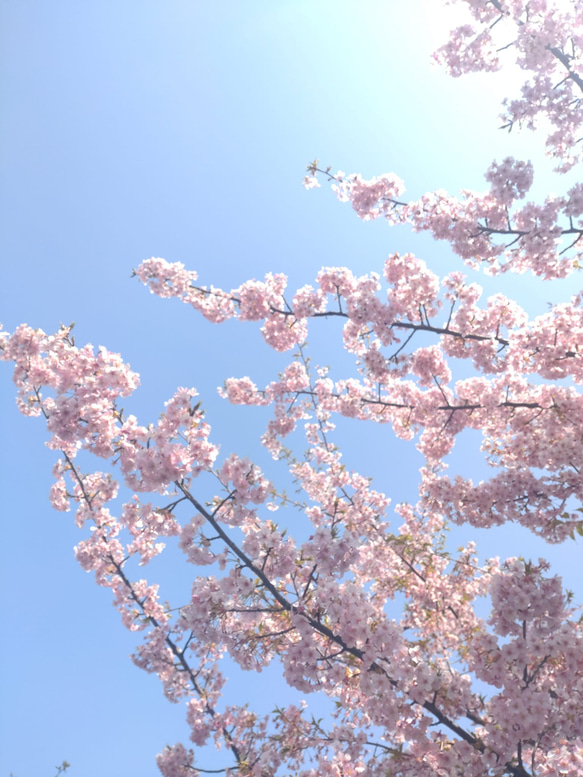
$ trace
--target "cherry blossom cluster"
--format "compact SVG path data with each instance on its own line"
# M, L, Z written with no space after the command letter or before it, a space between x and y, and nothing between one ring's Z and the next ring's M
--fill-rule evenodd
M523 126L533 129L547 121L551 127L546 143L548 154L558 161L558 172L565 172L582 159L581 137L583 129L583 14L579 0L538 0L534 3L521 0L449 0L467 7L472 17L472 23L464 24L451 31L449 40L434 56L454 78L470 72L498 70L502 63L502 53L508 56L514 54L514 62L529 75L521 88L521 97L504 99L503 121L506 127Z
M510 558L504 565L502 575L497 576L491 589L493 611L490 622L496 634L511 639L498 646L492 633L475 642L479 655L476 676L501 690L489 702L491 717L506 720L509 724L488 733L484 741L506 755L514 751L516 736L525 740L522 755L526 762L536 764L537 750L554 746L557 729L571 732L564 738L571 742L580 740L583 733L583 722L575 711L583 695L583 686L577 681L571 686L564 685L561 679L569 675L572 667L580 665L581 636L576 636L577 627L574 622L564 619L568 606L558 577L543 577L549 566L541 559L537 565ZM583 764L583 751L570 748L571 768L565 773L572 773ZM517 672L512 680L508 672Z
M327 440L334 428L323 399L300 400L310 450L306 459L288 463L306 501L297 504L313 531L302 543L286 535L265 512L275 489L254 463L230 454L214 473L223 492L204 500L194 495L194 477L201 469L210 474L212 461L189 460L184 450L178 470L173 442L179 434L188 452L190 425L201 427L193 391L180 390L168 404L158 426L139 427L135 419L127 436L119 412L109 455L127 482L144 490L144 465L134 451L139 429L147 430L164 476L148 475L149 490L159 492L163 481L169 502L156 507L134 495L116 518L111 509L119 491L116 481L105 473L82 474L74 458L79 447L90 447L83 424L77 424L77 445L71 439L55 469L56 484L51 495L58 510L74 505L77 525L91 524L91 535L76 546L81 567L95 573L98 584L109 587L126 628L145 635L133 658L136 665L159 676L169 701L185 700L192 742L199 747L210 741L227 747L238 771L259 777L289 767L304 775L359 773L413 775L450 773L527 775L551 770L557 762L577 767L583 668L579 660L582 633L572 617L558 579L545 576L546 567L517 561L479 563L472 543L454 557L440 548L444 522L442 511L399 504L395 511L402 524L395 533L386 518L389 500L364 477L343 467L341 453ZM221 694L225 684L219 661L225 653L247 670L257 671L278 658L288 683L304 693L323 692L338 704L328 725L308 718L296 707L260 719L245 707L221 707ZM189 600L174 609L161 602L158 586L141 579L132 581L126 571L130 558L145 564L164 547L160 539L175 535L189 562L209 569L193 581ZM43 400L43 386L56 387L63 365L55 360L33 375L44 384L30 384L34 359L42 359L53 340L38 332L24 341L20 330L14 343L5 335L3 357L15 362L16 381L24 395L32 396L50 427L52 404ZM313 389L308 364L295 361L269 389L270 400ZM163 776L186 775L196 770L193 753L180 744L162 751L157 761ZM343 296L377 287L378 279L362 283L337 270L322 272L319 283L326 292L342 289ZM411 360L423 383L428 371L440 371L442 362L426 347ZM89 350L76 348L62 332L73 375L86 362ZM487 699L473 692L469 672L497 690ZM475 613L476 599L490 595L493 611L488 622ZM387 615L397 595L408 603L400 621ZM435 291L429 277L420 286L429 310ZM247 384L243 397L255 401L257 392ZM414 313L405 297L401 311ZM121 452L131 437L130 457ZM103 393L117 382L110 376ZM398 285L399 272L389 274ZM499 726L509 718L514 726Z
M458 198L442 190L426 193L418 200L407 202L397 198L403 192L402 182L393 185L394 176L388 175L366 181L359 176L319 169L315 161L307 168L312 174L304 179L304 186L312 189L319 173L327 176L340 201L350 203L360 218L366 221L382 217L392 224L410 224L415 231L428 231L436 240L446 240L467 265L478 270L483 264L490 275L510 271L521 273L528 271L547 279L563 278L583 266L583 223L582 184L576 184L563 196L549 195L543 204L528 202L520 207L516 207L517 200L524 198L534 181L532 164L508 157L500 163L494 161L485 174L491 190L481 193L464 189Z
M134 416L123 417L116 404L118 400L131 394L139 384L139 378L119 356L100 346L96 355L91 345L78 349L71 335L71 327L63 327L53 337L23 324L10 336L2 332L2 360L15 362L14 379L18 386L18 403L23 414L46 417L51 437L47 444L53 449L62 451L72 460L82 448L102 458L118 457L128 487L141 491L164 491L176 478L193 477L212 466L219 449L207 441L211 428L204 422L203 413L191 406L196 390L180 388L166 404L166 408L157 425L140 426ZM66 509L66 496L60 476L52 492L58 509Z
M264 289L263 302L254 301L266 321L275 314L286 321L286 336L272 346L281 351L291 348L288 332L305 335L311 318L334 317L345 319L343 337L345 349L354 354L360 375L334 381L324 369L312 382L300 357L294 358L277 381L259 389L250 377L228 379L220 393L234 404L273 405L275 411L262 440L276 458L283 450L282 440L309 416L314 401L321 411L379 423L390 423L396 436L406 439L418 438L418 447L428 462L421 481L422 503L456 521L485 527L516 520L551 541L561 541L581 524L580 514L572 507L583 498L583 487L577 463L582 457L583 404L579 390L556 382L562 380L583 384L583 366L579 346L583 337L583 309L580 295L533 320L513 301L498 293L488 299L485 307L480 306L481 288L454 271L441 281L423 262L412 254L394 255L385 261L386 301L382 302L380 276L374 273L358 278L345 268L325 268L318 273L316 287L304 286L289 302L273 293L268 276L265 283L253 282L254 290ZM484 439L483 448L492 464L503 471L477 486L458 475L453 481L438 470L464 429L480 430ZM239 288L231 291L213 290L212 298L231 300L233 317L249 319L246 305L239 314ZM477 376L454 381L450 359L470 359ZM151 280L151 289L160 283L153 270L164 260L146 260L138 272ZM415 333L434 334L437 343L413 349ZM279 278L280 290L286 281Z
M95 355L91 344L79 350L70 335L72 327L63 327L56 335L48 336L23 324L9 337L3 332L2 344L2 359L15 362L14 379L18 386L18 406L25 415L39 416L43 412L48 420L48 427L52 434L48 447L64 450L72 456L81 446L104 458L111 455L116 422L115 401L132 393L138 385L138 376L123 363L119 355L110 353L102 346ZM48 392L45 398L40 390L40 385Z

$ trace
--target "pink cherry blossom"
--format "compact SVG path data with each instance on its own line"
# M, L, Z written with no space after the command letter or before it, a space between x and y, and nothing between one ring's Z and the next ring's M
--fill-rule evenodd
M142 422L119 407L139 384L138 374L107 348L75 345L70 326L50 335L26 325L0 335L0 359L12 363L20 412L46 420L50 449L60 452L49 497L55 510L72 513L82 536L74 551L79 564L110 592L124 626L142 638L131 658L137 667L157 676L170 703L183 703L193 746L215 745L222 753L226 776L269 777L289 772L304 777L452 777L579 777L583 769L583 640L581 619L559 577L544 559L482 558L474 541L450 552L445 537L451 523L486 528L515 522L553 544L582 533L583 385L583 295L579 293L533 318L500 290L483 301L481 285L455 270L441 279L421 256L393 252L376 271L357 276L347 267L325 266L299 290L287 292L287 276L274 272L227 290L200 284L198 272L159 258L145 259L134 274L160 298L175 297L215 324L232 319L256 323L266 343L286 359L276 378L259 386L252 374L226 378L219 395L235 405L269 408L262 444L298 489L290 496L249 457L220 451L195 388L178 387L155 422ZM325 175L339 199L350 203L363 222L378 218L444 239L471 269L491 274L531 272L547 280L566 277L582 264L583 189L580 183L541 202L525 201L535 175L531 163L507 157L488 167L486 192L463 190L458 197L439 189L405 203L403 182L394 172L368 179L310 165L303 186L316 189ZM563 172L580 158L583 17L580 0L456 0L471 13L436 56L453 75L498 68L510 54L528 76L520 97L505 102L509 127L551 122L547 145ZM397 438L414 442L422 458L417 504L395 504L364 475L349 468L336 444L336 416L388 425ZM228 705L229 680L222 670L225 658L249 672L277 666L289 687L328 698L333 712L318 719L307 701L258 715L250 704ZM142 569L175 541L184 561L197 567L181 601L169 604L159 584L141 577ZM349 358L330 368L311 364L306 340L314 319L343 319L342 343ZM464 429L481 434L480 450L492 474L479 482L446 467ZM158 770L166 777L182 777L207 771L180 742L157 755ZM93 454L101 460L98 470L84 471Z

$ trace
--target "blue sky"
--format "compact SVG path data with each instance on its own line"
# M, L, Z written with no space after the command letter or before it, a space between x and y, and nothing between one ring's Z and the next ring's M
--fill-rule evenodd
M177 385L197 386L221 451L253 456L278 476L257 443L267 418L257 409L231 408L215 394L225 377L249 375L258 383L271 381L286 359L266 348L254 324L212 326L179 303L153 298L130 274L143 259L157 255L199 271L201 282L230 288L271 271L287 273L291 290L312 281L321 265L348 266L357 274L380 270L389 252L415 251L439 274L461 266L445 245L381 223L363 224L326 189L307 192L300 186L306 163L318 156L324 164L369 176L393 170L404 179L411 197L433 189L484 188L483 173L493 159L510 155L535 161L537 195L566 187L542 157L540 137L498 132L498 104L515 75L479 76L454 81L430 67L429 54L444 38L448 15L435 0L361 0L136 1L0 0L2 258L1 321L9 332L22 321L49 332L75 320L77 343L91 342L121 353L142 376L142 386L130 402L143 424L154 420ZM5 444L0 452L4 515L0 583L4 638L0 646L1 717L0 777L51 777L58 762L70 760L72 777L155 777L154 756L163 746L188 737L183 708L166 702L156 680L135 668L127 657L135 644L102 590L76 565L71 548L83 538L68 514L52 513L47 499L54 455L44 447L42 424L17 415L8 366L3 365L0 386ZM375 485L395 499L414 499L420 459L413 446L392 442L388 428L345 422L337 430L349 466L375 478ZM583 586L576 565L581 549L574 543L548 549L521 530L505 529L489 533L458 530L455 543L477 536L481 555L547 555L580 599ZM579 290L578 279L548 285L527 278L481 279L488 290L516 296L532 315ZM274 676L265 674L237 679L234 695L255 700L265 710L285 700ZM316 362L342 360L336 322L322 322L311 338ZM483 470L474 436L461 442L453 464L478 477ZM193 571L184 565L176 591Z

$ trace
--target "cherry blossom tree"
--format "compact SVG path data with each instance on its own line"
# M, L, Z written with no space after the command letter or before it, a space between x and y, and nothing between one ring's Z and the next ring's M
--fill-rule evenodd
M126 628L144 633L133 663L160 678L167 699L184 704L194 746L213 742L223 748L225 773L264 777L277 774L352 776L578 777L583 771L583 640L577 609L546 561L514 558L479 561L474 542L453 553L445 549L444 532L450 523L486 528L514 521L553 544L583 533L581 463L583 456L583 293L533 319L501 292L480 303L481 289L457 271L440 278L417 256L392 254L379 273L356 277L347 268L323 267L312 284L286 294L286 277L276 273L229 290L199 284L197 273L158 257L144 261L134 273L157 296L176 297L216 324L231 319L260 322L263 338L275 351L293 354L281 375L264 387L245 377L228 377L220 394L231 403L272 408L262 444L288 470L301 491L298 499L285 496L252 461L233 454L221 457L195 388L178 388L156 424L143 425L120 407L140 380L118 354L76 345L70 326L50 335L25 325L2 337L2 359L13 363L20 411L45 418L57 456L51 498L55 510L74 511L76 525L92 529L76 547L78 563L110 591ZM486 192L430 192L416 201L403 200L404 184L393 172L370 180L310 164L303 185L315 189L324 182L364 220L381 218L445 240L469 267L491 274L530 272L550 281L577 272L582 262L583 184L539 203L525 200L534 177L531 163L507 158L488 167ZM527 76L520 99L504 101L506 128L540 126L560 174L581 161L583 113L583 3L546 0L464 0L473 21L458 27L435 57L453 75L496 68L513 55ZM333 437L337 416L390 425L396 438L414 441L424 458L417 504L398 504L389 515L389 498L361 474L346 469ZM311 716L309 703L277 707L270 716L224 702L221 660L226 654L244 669L258 671L278 658L286 682L306 695L324 694L334 702L334 712L324 721ZM163 602L156 584L133 577L132 564L147 565L174 536L187 562L197 567L188 602ZM355 370L345 378L310 363L305 339L314 318L343 320L343 346L354 358ZM478 430L493 476L477 484L461 476L449 477L444 461L464 429ZM189 744L178 743L157 755L164 777L185 777L205 770ZM308 538L289 536L273 518L277 509L298 511L311 526ZM84 471L87 452L104 461L102 469ZM457 365L468 362L473 376L455 379ZM113 512L120 488L131 495ZM478 614L481 598L489 601L489 617ZM406 602L399 618L392 617L395 600ZM298 432L304 432L308 450L298 451Z

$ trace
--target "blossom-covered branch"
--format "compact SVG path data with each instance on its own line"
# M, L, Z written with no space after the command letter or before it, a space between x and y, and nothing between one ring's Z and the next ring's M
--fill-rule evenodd
M579 1L544 0L532 4L521 0L450 0L468 8L473 19L471 23L459 26L451 32L450 39L435 55L436 61L445 66L448 72L455 77L474 71L492 71L501 68L503 54L514 53L516 65L531 75L521 87L521 97L504 99L503 121L506 128L511 129L516 125L534 129L545 120L553 127L546 140L547 153L558 162L557 172L566 172L582 159L583 121L583 17Z

